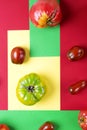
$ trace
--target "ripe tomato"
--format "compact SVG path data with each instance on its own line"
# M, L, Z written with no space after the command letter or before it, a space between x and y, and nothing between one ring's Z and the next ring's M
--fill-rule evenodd
M5 124L0 124L0 130L10 130L9 127Z
M48 121L44 123L39 129L40 130L54 130L54 126L52 122Z
M76 61L79 60L84 57L85 53L84 49L82 47L78 46L73 46L72 48L68 50L67 55L68 60L72 61Z
M54 26L55 26L61 22L62 18L62 14L59 3L58 4L57 0L38 0L37 2L33 4L31 8L30 7L29 16L31 21L36 27L43 28L49 26L53 27Z
M11 52L11 59L12 63L18 64L22 64L24 62L25 56L25 50L21 47L14 47Z
M87 130L87 110L83 110L85 111L80 111L78 117L78 122L80 126L82 129L83 130Z

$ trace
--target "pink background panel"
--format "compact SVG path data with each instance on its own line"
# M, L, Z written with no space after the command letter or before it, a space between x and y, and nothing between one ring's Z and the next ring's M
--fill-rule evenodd
M87 87L81 91L76 95L71 95L68 90L68 87L72 84L78 81L83 79L87 80L87 0L79 0L75 1L71 0L61 0L61 5L63 12L64 19L62 23L61 22L60 33L60 37L61 55L61 108L62 110L71 109L87 109ZM74 45L78 45L84 47L86 53L84 58L80 60L75 62L71 62L67 60L66 55L67 51Z
M7 30L27 30L29 29L28 10L28 0L0 0L0 108L1 110L5 110L8 109L8 94L7 92L8 88L7 83L8 85L8 76L7 78L8 73L7 66L8 63L7 62L8 57L7 46Z

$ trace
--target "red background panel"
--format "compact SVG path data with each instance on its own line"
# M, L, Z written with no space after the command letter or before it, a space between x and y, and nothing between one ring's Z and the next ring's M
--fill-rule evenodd
M27 30L29 29L28 10L28 0L0 0L0 108L1 110L5 110L8 109L8 94L7 90L9 89L7 89L8 85L7 87L8 82L8 78L7 61L8 57L6 56L8 55L7 50L7 30Z
M75 1L71 0L61 0L61 7L63 11L63 14L64 18L62 24L61 22L60 31L60 38L61 56L61 108L62 110L69 109L86 109L87 107L87 88L80 92L76 95L71 95L68 90L68 87L72 84L82 79L86 79L87 81L87 0L79 0ZM78 45L84 47L86 53L84 58L80 60L75 62L71 62L67 60L66 55L67 51L74 45Z

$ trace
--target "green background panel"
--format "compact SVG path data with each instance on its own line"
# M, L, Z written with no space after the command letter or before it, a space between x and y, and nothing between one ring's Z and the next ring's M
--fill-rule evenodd
M9 130L38 130L38 129L40 126L41 125L46 121L51 121L53 122L55 126L55 130L81 130L81 129L78 124L78 112L80 111L19 111L21 112L17 111L0 111L0 123L5 123L9 126L10 126L11 129Z
M30 21L30 53L31 57L46 56L60 56L60 25L56 26L57 27L53 27L41 28L43 29L35 27ZM38 0L30 0L30 8L32 5L33 4Z

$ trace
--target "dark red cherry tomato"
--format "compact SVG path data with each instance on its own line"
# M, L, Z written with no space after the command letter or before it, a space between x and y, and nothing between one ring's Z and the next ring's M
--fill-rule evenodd
M12 49L11 54L11 59L12 63L18 64L22 64L24 61L25 56L25 52L23 48L19 47L16 47Z
M53 126L52 122L48 121L44 123L39 129L40 130L54 130L54 126Z
M73 46L67 53L67 58L71 61L76 61L80 59L84 56L84 49L82 47L78 46Z
M69 91L71 94L75 94L79 92L80 90L84 89L87 85L87 81L83 80L81 80L77 82L69 87Z
M87 130L87 110L81 110L78 115L78 122L80 126L82 129L83 130Z
M9 127L5 124L0 124L0 130L10 130Z

